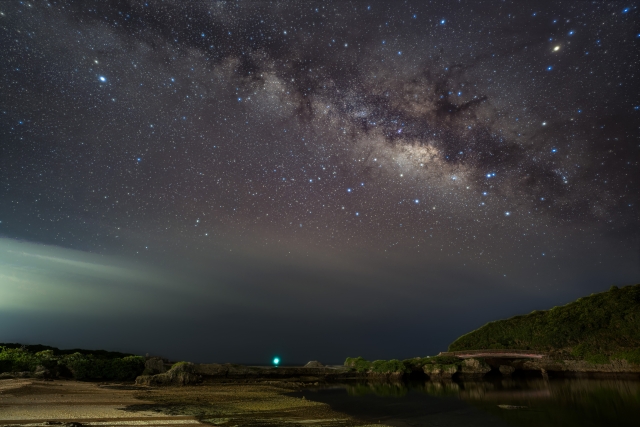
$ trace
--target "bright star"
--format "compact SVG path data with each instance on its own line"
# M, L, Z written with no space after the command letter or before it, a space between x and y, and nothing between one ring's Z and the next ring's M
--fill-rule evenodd
M106 77L102 76L99 76L99 80L103 82L106 82Z

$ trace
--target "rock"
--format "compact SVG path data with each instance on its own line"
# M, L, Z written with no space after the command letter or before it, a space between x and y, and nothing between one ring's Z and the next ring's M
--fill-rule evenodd
M211 376L218 377L227 377L228 373L231 366L230 364L197 364L194 368L194 372L201 375Z
M179 362L172 366L170 370L164 373L153 375L142 375L136 378L136 385L159 386L182 386L195 384L201 381L201 376L195 373L195 367L192 363L184 362Z
M500 365L499 368L500 373L504 376L510 376L515 372L515 368L511 366L507 365Z
M430 380L448 380L452 378L458 371L458 366L454 364L447 365L435 364L427 364L423 366L423 372L428 375Z
M50 378L51 374L49 370L43 366L42 365L38 365L35 370L33 374L34 379L35 378L41 379Z
M163 359L158 357L152 357L147 359L145 363L145 368L142 375L155 375L164 373L167 371L165 367Z
M479 379L485 376L489 371L490 373L491 367L487 363L482 360L470 358L471 359L464 359L460 368L459 372L462 379Z
M324 365L317 361L311 361L304 365L305 368L317 368L324 367Z

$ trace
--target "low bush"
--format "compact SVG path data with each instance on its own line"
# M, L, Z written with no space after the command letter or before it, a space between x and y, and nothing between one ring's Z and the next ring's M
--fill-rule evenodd
M639 349L635 349L627 351L619 352L612 356L613 359L625 360L630 363L640 365L640 347Z
M377 360L371 363L370 371L377 373L385 374L401 372L405 373L409 371L405 365L400 361L396 359L385 361L387 360Z
M403 360L402 362L406 370L406 372L418 371L422 372L422 367L427 363L430 358L426 357L425 358L415 357L417 358L407 359Z
M405 373L417 372L422 372L425 366L437 369L450 366L460 366L461 360L454 356L436 356L430 357L406 359L402 361L396 359L388 360L378 360L371 362L361 357L353 358L347 358L344 365L350 367L360 373L370 372L384 374L396 373L400 372Z
M361 357L357 357L355 358L347 358L344 365L355 369L356 371L361 373L369 371L372 363Z
M137 376L141 374L144 369L145 358L138 356L128 356L123 358L105 359L96 357L92 355L85 355L78 353L63 357L61 362L70 370L75 378L80 380L89 379L118 380L133 380Z
M33 371L40 363L40 359L30 352L21 348L10 348L0 347L0 371L5 372L14 372Z

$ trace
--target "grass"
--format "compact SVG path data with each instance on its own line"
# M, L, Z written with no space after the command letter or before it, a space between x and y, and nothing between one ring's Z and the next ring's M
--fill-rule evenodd
M563 306L544 311L535 311L529 314L492 322L459 338L449 346L449 351L456 351L486 349L521 349L548 352L560 356L583 360L593 363L607 363L612 359L624 359L631 363L640 364L640 284L619 288L614 286L609 291L590 295Z

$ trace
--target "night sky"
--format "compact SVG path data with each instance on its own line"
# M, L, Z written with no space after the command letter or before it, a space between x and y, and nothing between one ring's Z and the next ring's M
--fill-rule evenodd
M640 4L636 2L536 1L323 1L6 1L0 4L0 341L128 351L198 361L265 363L278 354L284 363L341 363L345 357L404 358L438 353L458 336L492 320L562 304L589 293L640 281L638 205L640 190Z

